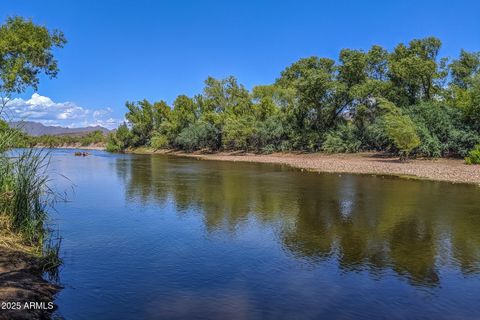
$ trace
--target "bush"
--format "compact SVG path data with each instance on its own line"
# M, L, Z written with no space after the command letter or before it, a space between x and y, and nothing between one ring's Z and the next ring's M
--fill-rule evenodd
M256 143L253 143L256 131L256 126L254 117L240 117L230 116L226 118L226 120L223 129L222 139L223 145L225 149L244 150L248 150L249 146L257 147Z
M110 139L108 139L106 145L106 151L111 152L119 152L123 151L120 147L120 146Z
M421 142L419 146L416 150L417 153L425 156L434 157L449 155L456 155L464 157L476 144L480 142L478 134L467 127L463 121L462 111L458 108L431 102L410 106L405 110L414 123Z
M468 130L459 130L455 129L451 131L450 136L451 136L448 142L449 150L453 153L462 157L466 157L470 150L474 149L476 145L480 143L480 138L479 134L474 131Z
M358 133L362 135L362 141L363 141L362 145L364 149L381 151L379 150L388 150L392 142L387 135L385 131L385 126L384 119L381 117L377 119L371 124L366 126L365 130Z
M125 123L120 125L116 131L109 134L107 138L106 150L110 152L116 152L123 151L127 148L132 145L132 133L129 129Z
M261 149L262 153L266 154L270 154L275 152L277 148L273 145L270 144L266 146Z
M219 145L219 136L218 131L215 126L210 123L202 121L199 121L195 123L188 126L187 128L183 129L175 140L175 143L181 148L187 151L192 151L204 148L214 149L212 150L218 149Z
M100 143L105 141L105 137L101 131L92 131L94 132L89 132L88 134L83 137L82 137L79 139L81 144L81 146L87 146L93 144Z
M480 164L480 145L477 145L474 149L469 152L467 157L465 158L465 162L468 164Z
M357 137L354 126L349 124L341 125L337 130L327 133L325 140L322 146L322 150L331 153L353 153L359 150L361 145L361 141Z
M402 160L408 157L411 151L420 145L420 139L416 133L414 124L411 119L407 116L399 114L388 114L384 117L385 121L385 128L387 135L393 142L395 146L400 152L400 156Z
M252 115L237 116L239 117L231 116L227 117L223 129L222 141L225 149L248 150L252 150L266 152L275 152L286 137L283 122L280 116L274 115L262 121L258 120Z
M286 140L286 132L283 121L281 117L277 115L268 118L264 121L257 123L258 127L253 141L257 150L261 150L264 152L269 149L272 152L279 150L289 149L290 148L285 146L289 143Z
M150 146L156 150L168 147L169 143L168 139L166 135L158 134L154 134L150 141Z
M421 124L417 124L416 130L420 139L421 143L417 148L416 151L417 154L428 157L438 157L442 156L446 148L445 144L439 141L438 137L430 132L425 125Z

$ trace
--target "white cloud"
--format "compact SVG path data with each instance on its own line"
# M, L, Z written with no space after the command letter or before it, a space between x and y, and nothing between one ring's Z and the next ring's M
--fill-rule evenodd
M15 98L8 102L5 112L10 120L20 120L40 122L44 125L70 127L80 127L100 125L111 129L117 126L124 119L115 119L112 115L112 108L96 109L90 109L81 107L71 102L54 102L48 97L34 93L30 99L26 100L19 98Z

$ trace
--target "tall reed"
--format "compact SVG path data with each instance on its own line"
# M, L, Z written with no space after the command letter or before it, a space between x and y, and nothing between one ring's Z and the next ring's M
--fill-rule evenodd
M55 237L50 225L47 212L57 198L57 194L49 187L48 167L50 162L50 155L46 150L36 149L9 150L16 139L15 130L3 129L0 133L0 212L8 221L8 227L14 233L20 235L24 242L35 250L41 257L45 271L56 268L61 262L59 255L60 240Z

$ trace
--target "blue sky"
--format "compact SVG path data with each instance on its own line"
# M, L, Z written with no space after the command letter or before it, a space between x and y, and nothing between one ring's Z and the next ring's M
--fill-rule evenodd
M461 48L480 52L480 1L410 1L379 1L260 1L160 1L132 0L128 1L2 0L0 4L0 18L2 22L9 15L19 15L31 18L38 23L63 30L69 42L66 47L57 52L61 70L57 79L41 81L37 96L30 90L17 98L17 107L23 103L31 109L40 101L45 102L42 107L52 113L38 119L46 123L73 126L96 123L110 125L124 117L124 101L144 99L172 101L179 94L192 95L201 91L206 76L223 77L233 74L247 87L273 82L282 69L299 58L314 55L336 58L340 48L368 49L374 43L391 49L397 43L432 35L439 37L443 42L442 55L455 57ZM69 118L69 112L80 115Z

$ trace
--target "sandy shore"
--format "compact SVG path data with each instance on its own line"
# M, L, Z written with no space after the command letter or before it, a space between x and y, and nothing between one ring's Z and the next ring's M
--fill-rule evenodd
M168 154L196 158L206 160L235 161L282 164L298 168L319 172L361 174L390 175L408 178L414 178L459 183L480 184L480 165L466 165L462 159L419 159L406 162L400 162L397 157L385 157L377 153L333 154L313 153L309 154L299 153L278 153L267 155L263 155L244 153L216 153L212 154L200 153L189 153L165 150L154 151L144 148L132 151L136 153L147 153Z

